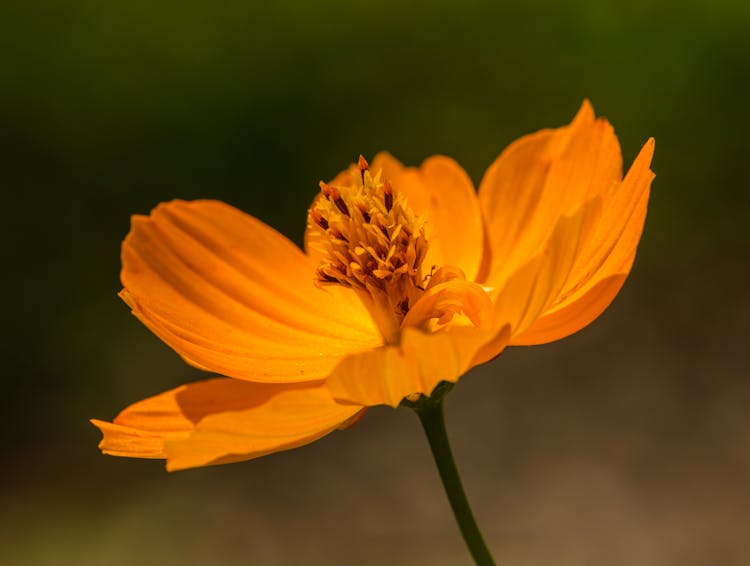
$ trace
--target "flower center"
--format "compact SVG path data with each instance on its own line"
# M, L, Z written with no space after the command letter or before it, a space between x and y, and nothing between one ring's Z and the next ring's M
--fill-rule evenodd
M405 198L393 188L388 180L381 180L381 171L372 175L365 159L360 156L358 165L359 175L354 175L350 184L320 184L321 195L316 199L308 213L308 242L324 256L315 275L320 285L337 284L350 288L356 292L370 312L387 342L397 343L401 323L413 304L424 294L422 265L429 246L424 233L424 221L408 206Z

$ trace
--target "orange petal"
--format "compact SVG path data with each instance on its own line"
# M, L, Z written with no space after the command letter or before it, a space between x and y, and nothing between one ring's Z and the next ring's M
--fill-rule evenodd
M382 168L382 178L390 180L394 188L406 196L408 204L417 214L426 217L425 227L429 248L425 263L428 269L432 266L455 266L461 268L469 281L475 278L481 261L484 236L482 218L473 183L461 166L449 157L433 156L424 161L419 168L405 168L394 158L386 153L380 153L374 158L371 170L375 172Z
M414 169L412 168L408 168L401 163L401 162L388 152L382 151L375 155L374 159L372 160L371 171L376 174L381 171L381 180L390 180L392 184L398 179L400 179L407 171L407 169Z
M463 315L474 326L483 330L492 326L492 318L493 306L489 295L480 285L466 280L460 271L454 271L450 268L442 268L433 275L425 292L409 310L402 322L402 328L411 327L418 327L427 328L432 320L442 325L452 320L455 315ZM442 274L447 271L452 278L443 280Z
M604 206L621 179L621 156L619 144L609 123L603 119L595 119L591 105L586 100L570 125L556 130L544 130L521 138L509 146L489 168L480 184L479 201L487 228L488 250L484 260L481 279L491 286L498 286L543 246L560 217L572 214L587 202L600 195Z
M100 448L104 453L119 456L165 458L164 443L167 439L186 438L202 418L215 411L233 411L261 404L280 388L285 386L266 384L255 384L227 378L216 378L182 386L135 403L121 412L112 423L96 420L91 421L105 433Z
M406 396L420 393L428 396L441 381L455 382L473 366L499 354L507 342L509 336L506 328L496 332L482 331L472 327L456 327L434 333L426 333L412 327L403 329L400 345L388 346L345 358L335 369L327 381L328 386L334 398L346 402L369 406L384 404L396 407Z
M135 216L122 250L122 296L140 320L188 361L199 367L230 376L257 381L276 382L313 380L325 377L343 356L377 347L383 342L368 313L352 293L342 288L319 289L313 284L315 265L289 240L258 220L228 205L215 201L175 201L158 206L149 217Z
M583 328L595 320L613 300L622 286L627 276L623 274L608 277L597 282L589 291L576 301L542 316L537 320L524 332L513 338L513 345L534 345L548 343L568 336Z
M285 385L248 383L238 380L219 378L186 385L139 402L127 408L111 423L96 420L92 421L104 434L100 447L104 453L119 456L168 459L167 468L173 470L249 459L307 444L342 426L348 426L357 416L362 407L335 403L322 383Z
M576 259L569 278L559 296L536 323L520 336L514 338L514 344L540 344L563 338L583 328L601 314L616 296L630 271L644 224L648 201L650 184L654 177L649 168L655 146L652 138L642 149L626 177L609 200L596 226Z
M509 325L511 329L511 343L516 345L516 338L533 325L552 304L568 279L577 253L581 245L582 236L585 231L589 221L598 208L599 200L595 199L585 205L573 215L560 218L543 250L509 276L501 287L493 291L495 298L495 327Z
M575 292L580 295L582 285L592 279L597 280L616 273L627 273L631 266L642 231L646 213L651 183L654 177L653 172L649 169L654 150L654 141L652 137L643 147L622 183L615 184L613 190L603 202L602 214L589 234L572 270L571 279L565 290L566 297Z

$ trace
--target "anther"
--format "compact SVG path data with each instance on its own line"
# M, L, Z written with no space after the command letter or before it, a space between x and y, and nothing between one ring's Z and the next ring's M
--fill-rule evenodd
M337 192L334 198L334 203L341 212L346 216L350 216L349 210L346 204L341 195Z
M311 211L311 215L314 222L324 230L328 230L329 224L327 220L320 212L316 211Z
M405 316L408 313L409 309L409 300L408 298L404 298L398 305L399 310L401 314Z
M323 272L324 271L319 270L318 273L319 278L320 276L321 282L330 283L340 283L339 279L335 277Z
M383 185L384 199L384 203L387 211L390 212L393 206L393 190L390 181L386 180Z
M342 214L349 216L350 214L347 206L340 193L338 189L322 182L321 182L320 186L322 194L329 200L333 201Z
M369 169L369 165L366 159L360 154L359 156L358 163L358 167L360 171L364 171Z
M348 242L348 240L340 231L336 229L331 229L331 233L334 237L335 238L342 241Z
M369 165L365 158L360 154L359 157L358 162L358 166L361 176L363 186L364 184L364 173L369 169Z
M319 183L319 187L321 191L321 192L325 198L330 200L331 191L331 187L328 184L321 180Z
M364 205L360 205L359 208L361 214L365 223L369 223L371 219L371 216Z

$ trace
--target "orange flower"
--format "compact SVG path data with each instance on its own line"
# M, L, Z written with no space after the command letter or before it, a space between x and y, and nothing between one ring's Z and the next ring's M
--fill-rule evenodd
M304 252L279 233L253 217L217 201L175 201L159 205L149 216L135 216L122 248L122 298L142 322L193 366L227 376L185 385L127 407L113 422L92 421L105 434L99 448L111 455L166 459L170 470L243 460L307 444L338 428L350 427L370 405L398 406L403 399L429 395L440 381L453 382L474 366L496 357L507 345L538 345L565 337L590 324L614 298L629 273L642 230L653 173L649 169L655 143L649 139L623 180L620 146L608 121L596 118L587 101L569 126L528 135L511 144L486 171L477 193L463 168L446 156L429 157L419 168L407 168L385 152L375 156L371 167L362 159L322 188L309 210Z

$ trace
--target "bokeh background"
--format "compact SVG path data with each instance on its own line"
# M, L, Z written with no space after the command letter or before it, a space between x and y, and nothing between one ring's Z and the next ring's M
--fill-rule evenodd
M374 409L359 425L302 449L240 464L167 474L160 463L101 457L89 417L110 418L131 402L200 376L136 321L117 298L120 242L128 229L129 217L172 197L225 199L300 241L307 206L318 185L358 156L386 149L411 165L437 152L452 155L476 181L504 146L523 133L568 122L585 96L615 125L628 165L648 136L656 137L655 180L645 233L632 276L617 301L595 324L569 339L543 347L510 349L496 361L467 375L447 400L447 418L456 456L481 525L500 562L509 565L750 565L750 341L748 135L750 128L750 4L737 0L662 2L647 1L407 2L111 2L52 0L3 4L0 20L0 105L2 180L2 407L0 486L0 563L24 565L331 564L469 564L416 418L408 410Z

